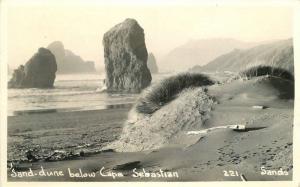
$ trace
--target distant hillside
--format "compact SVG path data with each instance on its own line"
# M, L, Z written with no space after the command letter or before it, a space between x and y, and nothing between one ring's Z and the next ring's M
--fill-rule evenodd
M237 72L256 65L269 65L273 67L283 68L294 74L294 63L293 48L293 44L292 39L288 39L261 45L249 49L239 50L234 50L231 52L220 56L206 65L201 67L200 66L196 66L190 69L190 71L196 72L200 72L207 71L205 72L228 71Z
M225 54L235 49L244 49L252 47L259 44L255 43L249 43L236 40L232 39L206 39L204 40L194 40L190 41L183 45L179 46L171 51L163 58L159 64L162 68L172 70L179 71L183 71L188 69L194 66L199 65L201 66L206 64L220 55Z
M91 61L85 61L79 56L73 53L72 51L65 49L63 43L59 41L54 41L56 42L53 42L47 47L55 56L58 68L57 74L58 73L62 73L60 74L69 73L89 73L96 72L95 65L95 63Z

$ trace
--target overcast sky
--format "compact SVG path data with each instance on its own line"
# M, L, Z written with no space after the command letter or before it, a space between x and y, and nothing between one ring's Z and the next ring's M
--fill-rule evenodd
M293 14L292 9L284 6L261 7L253 6L204 6L146 6L138 5L134 6L90 5L83 6L67 5L53 5L47 4L41 5L25 5L15 4L8 7L8 24L7 28L8 36L8 58L10 67L14 68L20 64L24 64L37 50L40 47L46 47L50 43L57 40L62 41L66 49L72 50L75 54L79 55L85 60L91 60L96 62L97 67L103 66L103 53L102 40L103 34L116 24L121 22L127 18L135 18L144 29L147 48L149 52L153 52L159 59L170 50L191 40L197 39L218 38L232 38L244 41L254 42L267 40L284 39L292 37L292 18Z

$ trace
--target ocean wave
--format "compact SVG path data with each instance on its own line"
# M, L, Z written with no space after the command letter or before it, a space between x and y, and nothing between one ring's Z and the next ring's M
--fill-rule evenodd
M55 96L67 96L84 95L99 93L102 93L97 90L92 90L94 91L76 91L60 92L33 92L29 94L19 95L21 94L12 95L8 96L9 99L24 98L32 97Z
M104 84L104 86L97 88L96 91L97 93L101 93L106 91L107 89L107 88Z
M56 83L65 82L80 82L78 81L85 82L103 82L104 79L87 79L73 80L69 80L65 79L67 80L61 79L63 80L56 80Z

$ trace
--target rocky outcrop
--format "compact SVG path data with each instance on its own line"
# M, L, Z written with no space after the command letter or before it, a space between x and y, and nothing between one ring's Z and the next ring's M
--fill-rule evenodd
M152 74L158 73L158 68L155 57L153 54L154 53L149 53L148 58L147 65L149 69Z
M11 88L49 88L53 87L54 81L56 76L55 74L57 70L57 66L55 57L51 52L51 51L45 48L39 48L38 52L24 65L19 66L19 68L15 70L14 69L13 75L11 79L7 85Z
M108 91L135 93L139 92L150 84L152 79L151 74L147 66L147 62L148 54L145 44L144 31L140 26L136 20L132 19L126 19L125 21L115 26L104 34L103 40L104 52L105 63L106 77L106 85Z
M85 73L94 72L96 71L95 67L95 63L91 61L85 61L79 56L73 53L72 51L65 49L63 43L59 41L56 41L49 44L48 48L55 56L57 61L58 69L58 73L63 73L61 74L68 73Z
M58 65L64 60L65 55L65 51L63 43L59 41L55 41L51 43L50 43L47 48L54 54Z

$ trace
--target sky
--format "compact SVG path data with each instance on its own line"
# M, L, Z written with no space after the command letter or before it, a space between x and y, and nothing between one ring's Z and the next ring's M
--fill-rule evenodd
M247 42L254 42L270 40L284 39L292 37L293 30L292 29L293 13L292 9L286 6L243 6L195 5L175 5L171 6L161 5L114 5L88 4L79 6L71 4L41 4L9 4L7 10L7 38L8 60L10 68L15 68L21 64L25 64L36 51L40 47L47 47L52 41L62 41L66 49L68 49L79 55L85 60L91 60L96 62L96 68L104 67L102 39L103 39L103 34L115 25L123 21L127 18L132 18L136 19L145 32L146 45L149 52L153 52L158 61L171 50L191 40L214 38L232 38Z

